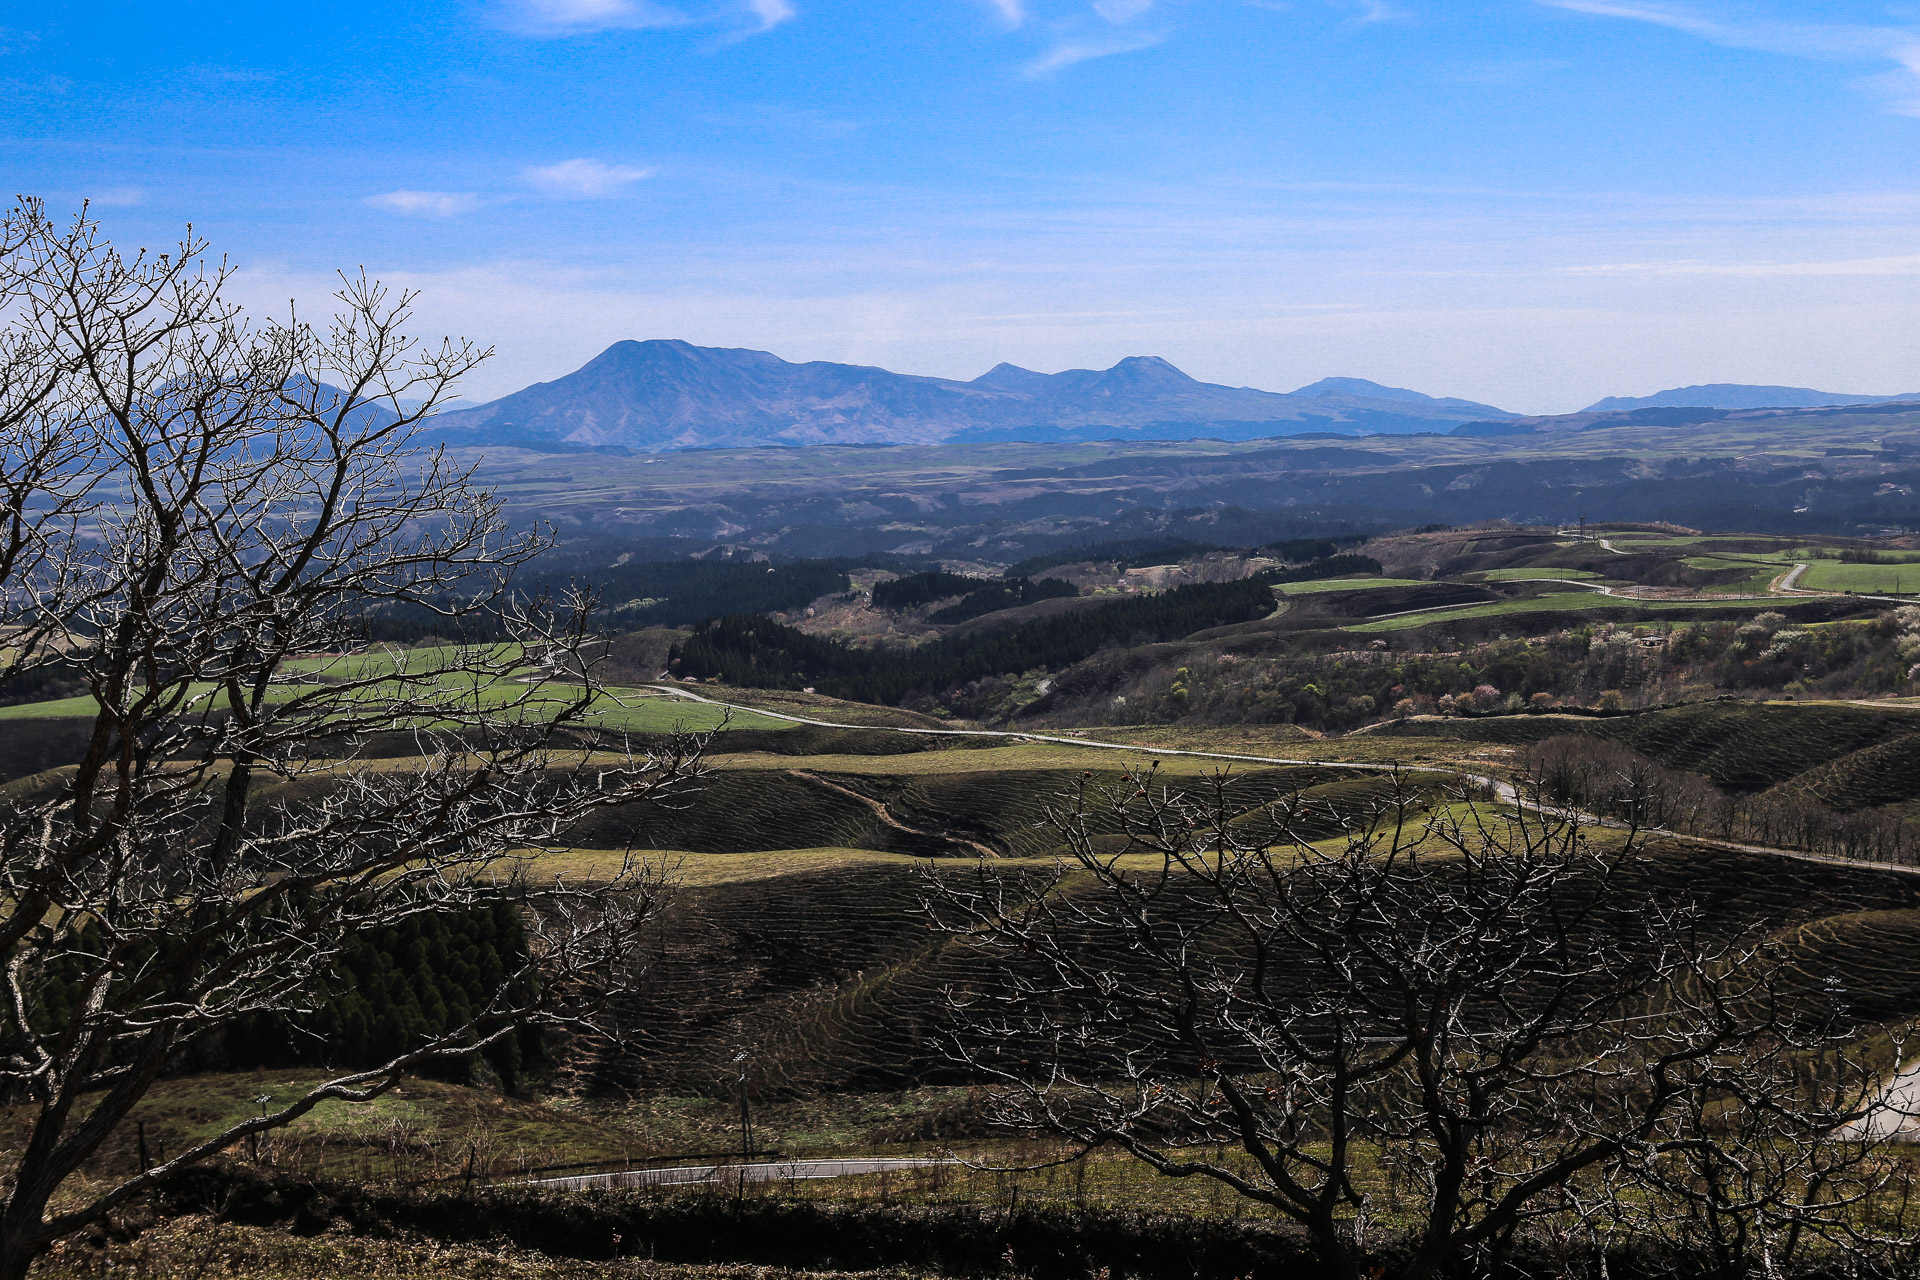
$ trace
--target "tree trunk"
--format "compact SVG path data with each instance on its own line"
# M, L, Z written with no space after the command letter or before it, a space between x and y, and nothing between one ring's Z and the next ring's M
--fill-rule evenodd
M46 1251L45 1244L29 1246L9 1227L0 1229L0 1280L25 1280L34 1261Z

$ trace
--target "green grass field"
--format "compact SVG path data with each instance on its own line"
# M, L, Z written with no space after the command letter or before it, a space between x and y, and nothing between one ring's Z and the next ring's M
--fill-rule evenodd
M1375 577L1352 579L1328 579L1304 582L1276 584L1273 589L1282 595L1305 595L1341 591L1358 591L1370 589L1426 585L1422 580Z
M1565 580L1603 580L1603 575L1591 570L1575 568L1539 567L1517 567L1496 569L1465 575L1469 578L1492 582L1509 581Z
M1814 590L1871 594L1907 594L1920 592L1920 563L1897 565L1859 564L1817 559L1808 561L1809 567L1797 580L1795 586Z
M731 729L757 729L790 730L797 727L793 721L742 710L730 710L671 696L641 694L632 690L616 689L610 691L608 708L595 716L595 723L603 727L638 733L656 733L677 731L705 732L721 728L724 721Z
M747 711L732 711L698 702L634 690L611 689L592 719L598 726L633 733L704 732L721 728L785 730L795 727L794 722ZM90 718L98 714L98 703L90 696L83 696L0 707L0 722L12 720ZM275 687L270 696L279 701L290 699L316 686L287 685ZM492 705L504 706L521 692L507 685L485 700ZM196 695L212 694L212 686L196 687ZM371 701L383 695L378 688L365 695Z
M1648 610L1658 612L1698 610L1705 606L1699 601L1652 601L1606 596L1596 593L1568 592L1548 594L1527 599L1435 610L1350 625L1345 630L1358 633L1386 632L1413 628L1447 620L1515 615L1554 611ZM1710 602L1711 608L1778 608L1783 601L1779 596L1753 599L1732 599Z
M1791 562L1764 560L1757 563L1754 557L1693 556L1685 558L1682 563L1691 568L1715 571L1739 571L1745 576L1732 581L1717 583L1703 589L1705 594L1720 595L1766 594L1771 584L1790 567Z

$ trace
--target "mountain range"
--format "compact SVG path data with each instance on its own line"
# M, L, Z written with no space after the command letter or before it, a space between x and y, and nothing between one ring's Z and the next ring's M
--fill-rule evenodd
M1214 438L1235 441L1280 436L1432 433L1490 437L1622 425L1681 425L1751 410L1859 406L1920 399L1920 395L1855 396L1798 387L1703 383L1638 397L1608 397L1575 414L1524 417L1489 405L1344 377L1328 377L1286 393L1201 382L1157 356L1131 356L1104 370L1074 369L1048 374L1004 363L969 381L903 374L877 367L820 361L793 363L761 350L703 347L679 340L619 341L572 373L436 419L436 432L451 445L514 445L549 451L603 450L642 453L713 447Z
M699 347L679 340L620 341L571 374L438 419L435 424L449 444L513 444L549 449L610 449L651 452L703 447L830 444L929 444L968 441L1216 438L1238 440L1318 432L1347 434L1446 432L1462 422L1508 419L1514 415L1492 406L1346 378L1327 378L1289 394L1200 382L1159 357L1131 356L1106 369L1040 373L1003 362L971 382L903 374L876 367L817 361L796 364L759 350Z
M1771 408L1809 408L1882 403L1920 399L1920 392L1891 396L1852 395L1819 391L1811 388L1744 384L1701 384L1667 390L1640 397L1606 397L1589 406L1582 412L1595 412L1684 407L1736 410Z

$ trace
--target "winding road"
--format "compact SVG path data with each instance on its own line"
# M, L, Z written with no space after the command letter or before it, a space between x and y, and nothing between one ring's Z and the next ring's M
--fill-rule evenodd
M902 1157L859 1157L847 1158L803 1159L733 1164L722 1163L650 1168L524 1181L510 1185L552 1190L581 1190L775 1182L818 1179L912 1170L959 1163L949 1159Z
M925 736L975 738L1044 743L1163 757L1173 756L1267 765L1318 767L1364 773L1390 773L1398 767L1408 772L1444 773L1490 790L1501 803L1541 813L1572 814L1564 808L1539 804L1520 795L1512 784L1500 778L1441 764L1406 765L1274 756L1152 746L1024 731L949 729L848 723L800 716L712 698L669 684L648 684L645 688L703 704L816 727L870 731L877 730ZM1657 828L1641 828L1644 835L1671 837L1718 849L1814 863L1920 876L1920 868L1733 841ZM1576 815L1589 825L1613 827L1621 825L1588 813Z

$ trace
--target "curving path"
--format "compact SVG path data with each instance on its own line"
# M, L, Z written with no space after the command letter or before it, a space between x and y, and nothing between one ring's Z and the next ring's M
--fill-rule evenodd
M908 1170L959 1163L949 1159L901 1157L857 1157L661 1167L523 1181L509 1185L554 1190L583 1190L697 1185L710 1183L731 1184L819 1179Z
M940 840L969 849L980 856L992 858L1000 856L996 851L977 841L947 833L924 831L901 822L883 802L806 770L789 768L788 774L849 798L867 808L881 824L908 836Z
M1399 767L1405 771L1449 774L1471 784L1490 788L1499 802L1537 812L1572 814L1569 810L1528 800L1508 781L1443 764L1404 765L1234 753L1111 742L1035 732L970 729L944 729L848 723L794 715L712 698L672 685L652 684L643 687L703 704L818 727L871 731L878 730L926 736L965 737L1045 743L1164 757L1175 756L1252 764L1320 767L1366 773L1388 773ZM1920 868L1746 843L1653 828L1642 828L1643 834L1676 838L1718 849L1828 865L1853 867L1920 876ZM1588 813L1576 815L1589 825L1616 827L1621 825Z
M881 729L928 736L974 737L1051 743L1086 748L1264 764L1318 766L1362 772L1387 772L1395 766L1155 747L1018 731L943 729L849 724L776 712L710 698L679 687L655 684L646 687L696 702L819 727L850 729ZM601 1182L609 1177L639 1179L662 1174L685 1175L683 1182L713 1181L730 1175L752 1181L843 1176L835 1172L762 1174L759 1170L804 1165L859 1165L846 1172L878 1172L882 1167L910 1169L939 1161L799 1161L786 1165L734 1166L740 1173L717 1173L718 1167L706 1167L698 1178L694 1167L550 1180L535 1185L575 1188L614 1186L671 1185L662 1181ZM1874 1113L1848 1128L1858 1136L1920 1139L1920 1060L1901 1069L1884 1086ZM1650 829L1645 834L1675 837L1718 849L1817 864L1863 868L1908 875L1920 875L1919 868ZM1505 780L1443 765L1422 765L1414 769L1451 774L1468 782L1489 787L1503 803L1540 812L1567 812L1529 801ZM1592 825L1617 826L1596 816L1582 815Z

